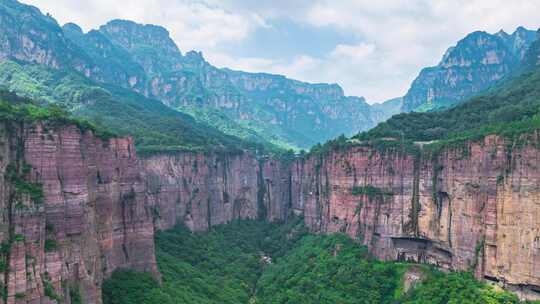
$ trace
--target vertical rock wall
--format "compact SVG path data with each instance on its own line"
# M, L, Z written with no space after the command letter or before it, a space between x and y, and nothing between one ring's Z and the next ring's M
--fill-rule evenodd
M157 229L168 229L181 222L193 230L207 230L210 226L229 222L235 219L263 219L274 220L283 219L286 215L287 205L290 200L288 184L288 167L274 160L260 161L248 153L231 155L213 154L180 153L173 155L162 154L149 157L141 161L147 185L149 202L155 207L155 215L154 219Z
M230 155L194 153L163 154L137 159L131 139L100 139L73 126L52 126L47 124L21 125L2 123L0 127L0 204L2 211L0 222L0 260L2 301L9 303L44 303L58 301L70 303L72 295L79 294L85 303L99 303L101 281L116 269L125 267L157 273L153 241L154 229L168 229L181 222L193 230L202 230L237 219L285 220L292 213L301 216L312 231L321 233L344 232L366 245L375 256L388 260L406 260L432 264L449 270L473 270L478 277L499 283L531 299L539 297L540 275L540 151L535 143L539 142L536 134L513 143L491 135L482 141L419 156L358 146L311 156L288 163L270 159L260 160L248 153Z
M4 300L8 303L45 303L55 300L70 303L70 295L79 294L85 303L101 303L100 286L102 279L116 269L126 267L157 273L154 255L152 214L146 202L146 188L140 174L133 144L130 139L118 139L102 140L93 136L91 132L82 132L75 126L55 127L44 124L29 126L2 125L2 155L0 168L2 175L0 198L3 209L1 228L3 260L7 263L4 278ZM29 184L42 189L42 198L31 196L26 189Z
M461 147L442 151L436 154L424 153L421 158L397 152L383 152L363 147L355 147L299 161L292 166L293 210L304 215L306 224L315 232L344 232L366 244L377 258L391 260L406 260L433 264L450 270L472 270L480 278L496 282L513 290L528 298L539 298L540 274L540 155L536 136L512 143L490 135L482 142L465 144Z

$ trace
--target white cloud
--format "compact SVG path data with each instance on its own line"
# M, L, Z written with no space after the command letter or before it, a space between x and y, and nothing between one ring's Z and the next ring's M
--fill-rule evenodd
M518 26L522 25L535 30L540 24L537 14L540 9L540 1L518 0L514 1L498 0L473 0L439 1L424 0L404 1L399 0L373 1L366 0L344 1L320 0L305 11L305 22L319 27L334 26L342 30L356 33L362 40L374 45L376 56L363 57L355 63L343 67L343 76L337 75L335 80L343 84L347 91L356 94L365 94L370 100L382 100L391 96L404 94L413 78L417 75L421 68L437 64L445 50L467 34L476 30L485 30L489 32L495 32L501 29L511 32ZM346 73L352 69L356 70L352 75ZM344 57L354 57L343 52Z
M332 52L330 57L339 59L342 57L346 57L352 59L356 61L360 61L373 54L376 48L375 45L365 43L361 43L356 45L349 45L341 44L337 45L335 49Z
M34 5L40 8L45 12L50 12L60 23L75 22L87 30L96 28L112 19L127 19L142 23L149 23L163 26L169 30L173 38L182 50L189 50L194 49L203 50L215 48L220 43L242 40L254 29L260 26L267 26L262 18L255 13L245 14L237 14L203 1L185 0L176 1L162 0L149 0L128 2L103 0L82 1L70 0L22 0L26 3Z

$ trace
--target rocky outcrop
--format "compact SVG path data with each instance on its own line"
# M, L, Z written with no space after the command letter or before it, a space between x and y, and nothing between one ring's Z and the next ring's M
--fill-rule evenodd
M240 218L265 218L269 220L282 220L292 213L303 217L306 225L313 231L321 233L344 232L368 246L371 253L383 260L401 260L432 264L447 270L474 271L478 278L496 282L530 299L539 298L540 272L536 267L540 253L540 222L537 215L540 209L537 203L540 192L540 152L534 143L539 140L535 135L513 143L495 136L489 136L481 142L465 143L460 147L446 150L409 154L394 150L379 150L369 147L357 146L297 160L288 165L273 161L258 161L248 154L223 156L196 154L166 155L155 156L142 160L148 186L149 200L159 210L155 220L156 227L166 229L180 222L195 230L205 230L212 225L224 223Z
M82 131L74 126L56 126L47 124L25 125L3 123L0 128L2 138L0 164L0 203L2 207L1 230L3 299L5 303L28 303L71 302L72 297L81 297L84 303L101 303L100 285L104 277L119 268L132 268L157 273L154 255L152 213L147 203L145 183L141 178L133 144L130 139L114 139L104 140L97 138L89 131Z

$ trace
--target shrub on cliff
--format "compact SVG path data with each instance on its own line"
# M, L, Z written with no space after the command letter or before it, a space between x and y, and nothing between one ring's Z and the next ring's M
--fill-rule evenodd
M12 93L0 90L0 121L7 123L14 122L25 123L33 123L39 121L55 126L71 125L75 125L82 131L91 130L97 136L103 139L108 139L116 135L110 131L97 126L86 120L72 117L70 114L57 104L50 104L46 106L40 106L33 102L27 99L19 97Z
M110 279L104 281L102 288L103 303L108 304L162 304L175 303L170 297L161 291L159 284L151 274L142 272L138 272L131 270L117 270L112 275Z

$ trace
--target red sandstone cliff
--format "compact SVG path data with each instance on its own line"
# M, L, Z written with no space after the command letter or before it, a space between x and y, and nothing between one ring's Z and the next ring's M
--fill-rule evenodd
M33 126L0 126L0 200L3 212L0 226L1 260L7 263L7 270L1 280L5 285L7 303L46 303L58 297L69 303L70 290L79 290L86 303L100 303L100 282L116 268L127 267L156 272L153 243L154 229L168 229L181 222L194 230L205 230L210 226L242 218L274 220L285 219L291 213L303 216L307 226L316 232L345 232L367 245L372 253L381 259L417 261L455 270L474 270L478 277L500 282L530 298L538 298L537 290L540 285L540 151L536 145L538 138L529 138L526 145L513 145L495 136L436 154L423 153L420 157L398 152L380 151L366 147L353 147L295 161L289 164L271 160L258 160L248 153L231 155L194 153L164 154L137 159L131 139L102 140L75 127L50 127L40 124ZM8 173L14 169L28 181L42 183L44 197L40 203L19 191Z
M9 303L47 303L57 298L70 303L70 293L80 293L84 303L101 303L100 285L103 278L119 267L128 267L157 273L154 255L152 214L146 202L145 184L140 175L132 141L128 139L114 139L103 141L93 136L91 132L81 132L76 126L52 127L42 123L32 126L18 126L1 124L0 202L2 206L1 239L4 250L2 258L7 264L7 270L2 279L5 289L4 299ZM42 183L43 199L32 199L8 176L16 171L24 180Z
M88 131L83 132L74 126L55 127L44 124L19 126L2 124L0 152L0 202L4 210L1 223L0 240L7 250L0 258L8 264L0 281L5 284L7 303L45 303L59 300L70 303L70 293L77 290L85 303L101 303L100 285L103 279L118 268L133 268L157 273L153 243L154 229L168 229L181 222L194 230L206 230L212 225L226 223L235 219L260 219L274 220L286 218L290 200L289 167L274 160L261 161L247 153L234 155L181 153L174 155L157 155L141 160L137 159L131 138L101 140ZM14 172L22 181L43 190L43 198L34 201L27 192L22 193L11 176Z
M465 144L459 148L444 150L436 155L424 152L420 157L394 151L380 151L366 147L354 147L321 155L315 155L288 165L273 161L258 161L248 154L223 156L186 153L174 156L163 155L146 158L141 161L148 186L149 202L156 207L155 227L166 229L181 221L193 230L203 230L211 226L239 218L265 218L269 220L284 219L290 212L303 216L307 226L315 232L344 232L366 244L375 256L388 260L405 260L433 264L446 269L475 271L477 277L499 282L529 298L538 298L536 290L540 284L539 254L540 248L540 154L534 143L539 141L535 138L528 139L529 145L513 146L501 138L490 136L482 142Z
M289 172L288 167L274 160L260 161L248 153L230 155L193 153L182 153L175 155L159 155L148 157L141 161L147 185L149 201L155 208L155 224L158 229L168 229L181 222L193 230L205 230L214 225L226 223L236 219L262 219L273 220L282 219L287 215L288 203L290 199L289 190Z
M539 140L534 136L525 141L526 145L512 145L499 137L489 136L481 142L467 144L459 148L446 150L436 155L426 153L420 158L396 152L380 153L371 148L357 147L299 161L292 166L292 200L294 210L304 215L306 224L315 232L344 232L366 244L377 257L389 260L408 260L433 264L443 268L457 270L474 270L477 277L499 282L528 298L539 299L540 270L540 151L535 144Z

